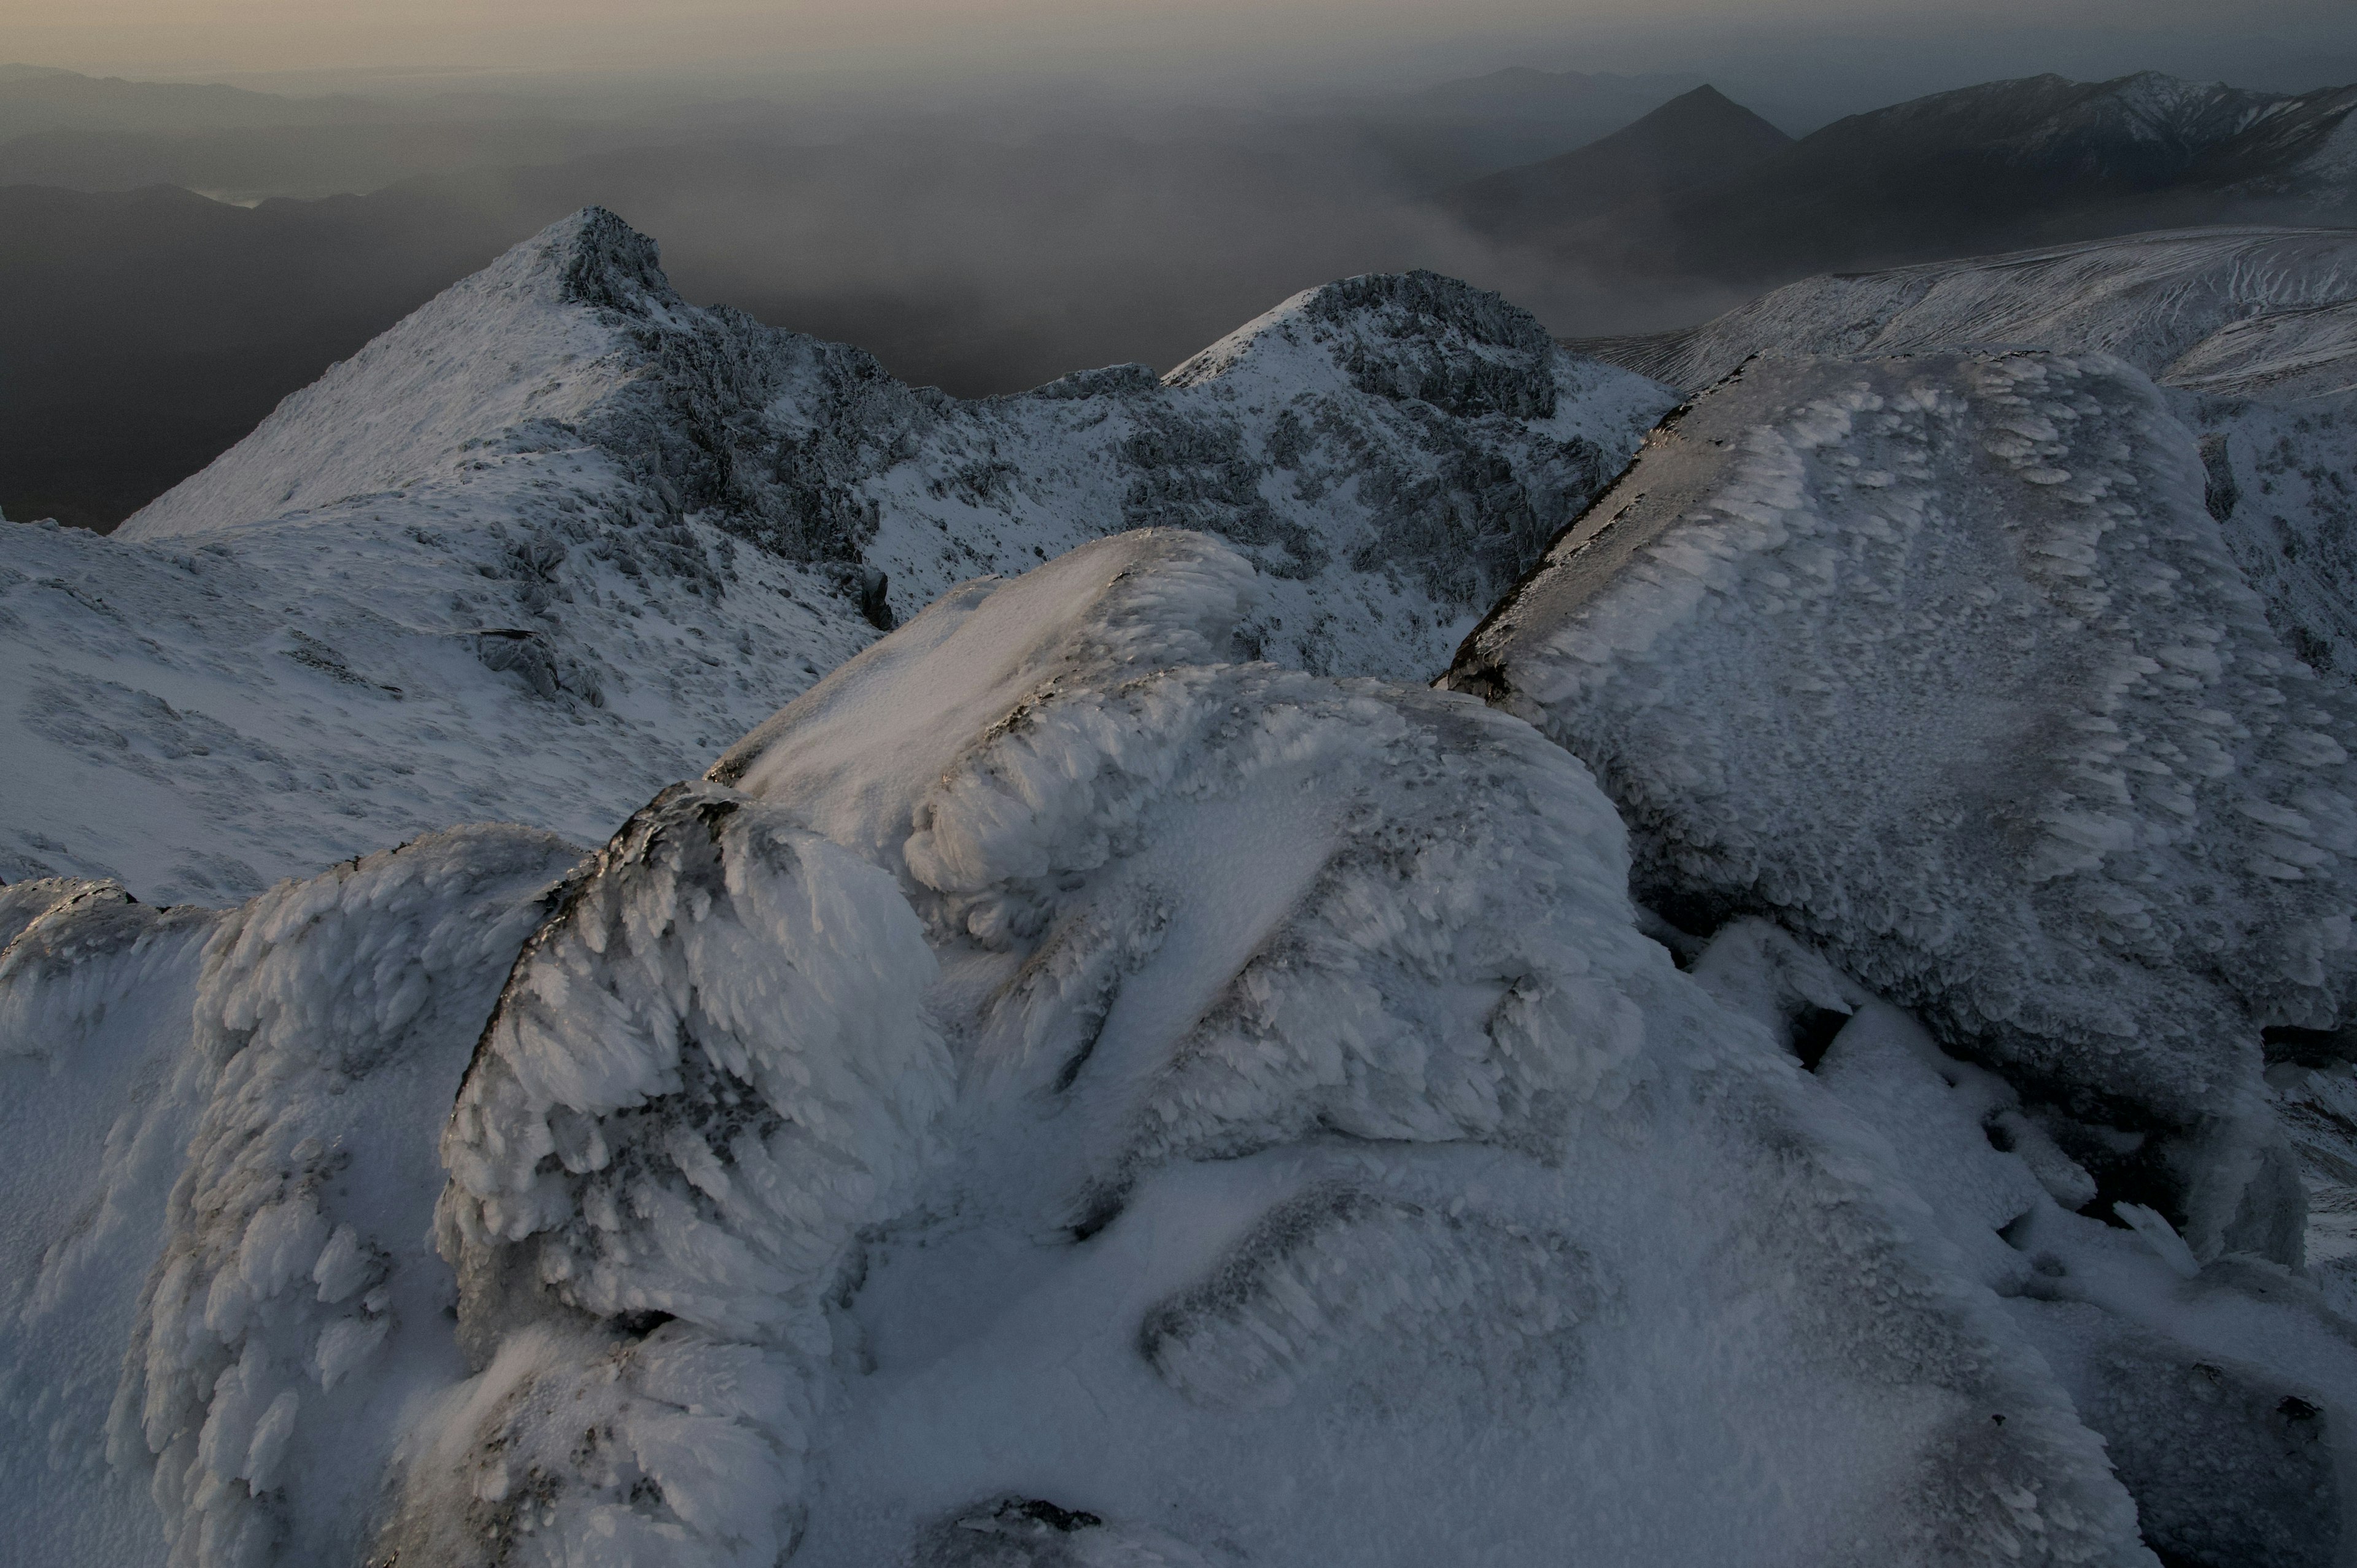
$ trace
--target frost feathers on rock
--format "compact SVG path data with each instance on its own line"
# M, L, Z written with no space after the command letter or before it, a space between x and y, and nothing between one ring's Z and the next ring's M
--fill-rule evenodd
M1989 1302L1959 1289L1870 1144L1806 1096L1766 1031L1716 1004L1633 928L1620 824L1578 764L1521 724L1451 694L1200 660L1231 645L1251 575L1224 545L1159 531L1092 544L1017 582L974 585L837 671L701 783L668 793L633 822L519 961L447 1131L444 1238L462 1277L461 1334L479 1367L410 1444L388 1550L439 1558L762 1564L791 1542L797 1563L1427 1562L1557 1540L1571 1520L1605 1560L1716 1562L1774 1548L1806 1561L2140 1562L2127 1498Z
M0 955L0 1134L12 1153L0 1178L7 1216L0 1335L0 1448L34 1483L9 1528L27 1561L195 1565L354 1560L404 1405L459 1373L445 1316L447 1273L430 1257L426 1228L440 1176L434 1145L474 1034L519 943L546 911L535 902L578 854L548 834L505 827L453 830L277 889L231 912L144 907L111 885L19 884L0 891L0 929L37 909Z
M2282 1151L2258 1100L2261 1028L2330 1030L2346 1023L2352 973L2351 854L2357 850L2349 702L2277 641L2204 509L2198 455L2147 381L2116 361L2017 353L1857 361L1761 360L1694 404L1468 643L1448 680L1528 717L1594 766L1632 827L1641 896L1707 923L1742 910L1774 914L1887 995L1922 1011L1946 1039L2071 1114L2158 1138L2132 1178L2167 1197L2200 1251L2297 1249L2298 1214L2280 1214Z

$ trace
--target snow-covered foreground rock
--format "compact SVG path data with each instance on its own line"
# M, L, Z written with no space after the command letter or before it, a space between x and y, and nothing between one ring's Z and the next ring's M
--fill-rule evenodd
M2149 1563L2115 1464L2202 1561L2328 1562L2341 1531L2332 1446L2352 1350L2293 1276L2254 1260L2201 1272L2158 1214L2139 1234L2072 1213L2097 1187L2018 1092L1770 926L1739 919L1678 963L1639 927L1622 827L1585 768L1536 731L1466 696L1238 662L1267 587L1236 552L1201 534L1160 530L1092 542L1024 577L961 588L797 699L699 780L668 789L580 868L548 834L467 829L284 887L232 913L155 914L97 888L9 889L31 919L0 967L0 1015L22 1079L113 1129L99 1171L21 1164L8 1447L54 1477L22 1533L43 1561L216 1563L1196 1563L1464 1561L1625 1563ZM104 1265L145 1294L104 1295L74 1210L105 1214ZM97 1460L93 1412L111 1392L113 1471Z
M1446 682L1528 718L1590 764L1631 829L1638 896L1675 924L1707 932L1739 916L1768 916L1930 1026L1877 1051L1876 1121L1922 1157L1913 1177L1936 1209L1993 1217L2010 1202L1969 1171L1991 1144L2063 1174L2003 1238L2032 1261L2031 1295L2074 1310L2018 1309L2145 1506L2147 1538L2201 1561L2222 1560L2220 1531L2263 1542L2268 1530L2226 1526L2276 1440L2317 1455L2285 1423L2346 1408L2349 1333L2297 1273L2306 1245L2301 1172L2261 1074L2272 1056L2291 1072L2349 1057L2357 799L2346 688L2312 671L2276 634L2208 509L2198 443L2147 380L2116 359L2026 353L1754 360L1663 427L1641 458L1469 641ZM2172 1399L2141 1341L2100 1348L2090 1304L2233 1359L2258 1382L2201 1417L2242 1434L2196 1437L2197 1412L2156 1415ZM2069 1209L2142 1228L2189 1283L2135 1306L2104 1256L2060 1246L2136 1250L2126 1235ZM1943 1099L1987 1131L1957 1167L1910 1122ZM2300 1300L2300 1334L2192 1324ZM1818 1064L1836 1093L1853 1069L1863 1012ZM2189 1468L2240 1446L2245 1481L2189 1482ZM2330 1561L2330 1541L2309 1532L2309 1555L2248 1560ZM1932 1042L1996 1073L1943 1060Z
M1703 389L1751 358L1877 357L2018 348L2120 357L2159 383L2171 414L2200 435L2206 505L2279 636L2315 670L2357 679L2357 230L2211 229L2136 235L2037 251L1800 281L1692 329L1595 345L1598 351L1683 387Z
M513 819L595 843L664 782L694 771L787 696L959 580L1027 567L1086 540L1146 523L1202 527L1227 536L1278 580L1254 634L1271 655L1310 668L1423 678L1440 669L1458 637L1616 470L1672 393L1555 347L1532 317L1495 297L1431 274L1352 279L1295 298L1160 381L1143 366L1085 373L1026 396L966 403L890 381L865 353L684 304L662 281L652 243L595 209L562 222L431 303L276 411L250 438L107 537L11 524L0 577L0 688L11 693L0 760L0 876L115 876L145 898L218 904L453 822Z
M461 1370L446 1314L454 1295L426 1235L441 1176L432 1146L500 980L577 852L548 834L509 827L448 832L279 887L231 911L154 910L107 885L50 880L0 888L0 1447L19 1481L5 1523L13 1556L50 1564L162 1563L178 1563L358 1562L391 1444L413 1402L445 1387Z

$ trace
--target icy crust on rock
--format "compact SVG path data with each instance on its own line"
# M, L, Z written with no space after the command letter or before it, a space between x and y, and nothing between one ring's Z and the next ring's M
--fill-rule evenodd
M419 1395L444 1388L458 1369L447 1320L452 1282L429 1244L437 1133L466 1062L466 1046L522 940L547 914L547 897L579 853L552 835L516 828L458 829L275 889L222 917L207 943L184 1052L209 1086L175 1184L112 1412L108 1441L119 1467L149 1466L175 1567L357 1560L397 1425Z
M1622 829L1580 765L1524 725L1458 695L1199 659L1232 643L1250 571L1212 540L1158 532L1094 543L1014 582L974 585L856 658L700 782L665 793L622 832L518 960L446 1133L441 1236L461 1279L458 1337L478 1370L413 1429L380 1555L522 1563L916 1563L1553 1561L1568 1529L1598 1561L2145 1563L2128 1499L1988 1292L1959 1276L1926 1210L1888 1203L1890 1155L1793 1069L1770 1029L1716 1001L1634 927Z
M161 910L134 902L113 884L48 878L0 886L0 1455L19 1480L6 1524L13 1550L29 1563L160 1563L164 1533L142 1477L115 1472L105 1458L104 1427L148 1265L158 1247L166 1204L201 1096L201 1080L184 1055L201 951L218 917L212 910Z
M4 1172L5 1290L0 1316L0 1448L27 1484L9 1527L27 1562L180 1564L356 1560L394 1430L418 1389L445 1387L461 1369L444 1314L453 1292L427 1233L440 1173L434 1145L474 1035L520 942L547 912L536 900L579 854L548 834L513 828L457 829L275 890L234 911L151 908L108 884L32 883L0 888L0 931L36 908L0 955L0 1132L13 1154Z
M1254 638L1268 656L1313 669L1421 678L1437 671L1464 629L1609 478L1673 395L1664 387L1555 348L1526 312L1432 274L1347 280L1291 300L1165 387L1143 366L1082 373L1023 396L963 402L893 381L866 353L682 302L662 277L653 242L594 208L562 221L434 300L280 407L249 438L105 538L14 524L0 573L0 682L13 743L0 749L0 876L112 876L145 898L226 904L348 856L460 820L521 820L591 843L891 624L975 575L1020 571L1108 532L1167 522L1221 532L1275 576Z
M2029 347L2078 354L2098 351L2123 358L2156 379L2221 394L2303 396L2347 383L2352 370L2343 306L2357 301L2357 234L2346 230L2220 228L2158 232L1860 274L1826 274L1788 285L1695 328L1593 346L1609 358L1675 385L1698 389L1717 381L1751 355L1865 357L1986 347Z
M1815 1081L1889 1144L1903 1187L1923 1202L1953 1245L1958 1270L1996 1294L2083 1420L2104 1436L2113 1468L2136 1501L2141 1536L2169 1562L2325 1566L2342 1559L2350 1499L2341 1455L2357 1394L2357 1341L2313 1284L2288 1270L2241 1253L2202 1265L2164 1218L2138 1208L2127 1229L2076 1213L2096 1191L2095 1180L2055 1142L2003 1078L1943 1052L1921 1026L1761 920L1733 921L1697 957L1691 972L1722 1000L1762 1017L1802 1054L1819 1019L1835 1026L1815 1046Z
M1968 354L1867 361L1758 360L1663 430L1636 466L1468 643L1448 682L1526 716L1593 766L1632 828L1641 897L1703 921L1758 910L1812 935L1843 966L2070 1115L2156 1138L2128 1163L2172 1208L2199 1254L2249 1248L2297 1259L2297 1216L2280 1212L2285 1162L2257 1094L2262 1026L2330 1032L2344 1023L2352 961L2347 861L2353 846L2349 700L2282 647L2204 510L2198 453L2147 381L2115 360Z

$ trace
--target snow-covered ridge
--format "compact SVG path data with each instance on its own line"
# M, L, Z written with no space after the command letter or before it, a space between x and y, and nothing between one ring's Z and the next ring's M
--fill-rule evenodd
M2160 232L1861 274L1828 274L1788 285L1695 328L1593 345L1597 351L1674 384L1696 390L1717 381L1753 354L1873 356L1972 347L2025 347L2117 355L2164 382L2179 381L2219 393L2298 395L2309 383L2276 387L2288 374L2349 377L2348 360L2328 372L2316 360L2321 339L2304 340L2305 331L2332 331L2320 309L2357 302L2357 231L2233 228Z
M888 624L970 577L1028 566L1123 527L1179 523L1227 536L1275 577L1252 635L1270 656L1315 669L1420 676L1438 670L1458 636L1615 471L1672 393L1556 348L1511 304L1432 274L1352 280L1287 301L1166 387L1140 366L1080 374L1026 395L966 403L890 381L867 354L682 302L662 279L652 242L594 209L559 223L430 303L275 411L253 435L106 538L15 524L0 577L0 663L16 700L0 760L0 875L119 876L145 897L219 902L456 821L522 820L594 843L665 782L688 774Z

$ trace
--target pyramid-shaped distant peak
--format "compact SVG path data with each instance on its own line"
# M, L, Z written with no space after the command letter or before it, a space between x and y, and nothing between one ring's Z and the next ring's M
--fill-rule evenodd
M1792 137L1706 83L1682 94L1609 135L1555 157L1499 173L1445 192L1441 199L1476 227L1504 234L1544 230L1575 216L1588 215L1632 201L1645 200L1748 166L1792 145Z
M1791 144L1792 138L1748 108L1706 83L1679 96L1619 131L1566 156L1576 157L1612 146L1650 147L1707 141L1710 150L1721 154L1775 149Z

